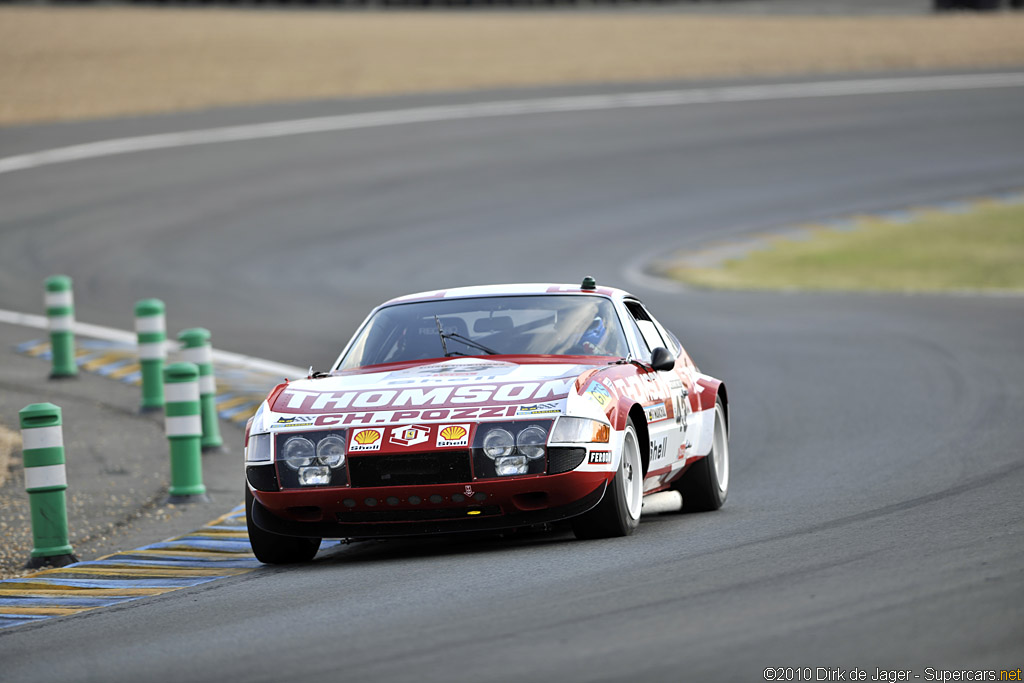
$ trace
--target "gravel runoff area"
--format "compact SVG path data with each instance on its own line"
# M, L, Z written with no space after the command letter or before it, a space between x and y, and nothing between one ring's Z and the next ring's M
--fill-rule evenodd
M0 125L185 110L237 104L421 92L543 85L656 81L718 77L927 69L990 68L1024 65L1024 12L928 16L725 16L639 12L377 12L103 7L2 7L0 15Z

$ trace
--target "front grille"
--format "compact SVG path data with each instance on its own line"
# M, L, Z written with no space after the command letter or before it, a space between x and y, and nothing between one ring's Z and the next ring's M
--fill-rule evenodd
M352 487L373 487L430 484L467 483L472 481L469 450L452 450L392 455L371 455L350 456L348 462L349 475Z
M574 470L581 464L586 456L586 448L580 447L550 447L548 450L548 474L558 474Z
M468 508L466 507L456 508L364 511L341 511L336 514L339 523L425 521L471 518L468 514L468 510L478 510L480 516L491 516L500 514L500 507L494 506Z

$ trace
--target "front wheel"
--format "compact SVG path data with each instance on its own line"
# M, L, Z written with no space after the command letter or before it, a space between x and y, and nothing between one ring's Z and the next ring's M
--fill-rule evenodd
M695 512L712 511L721 508L727 498L729 479L729 446L724 407L720 399L716 401L712 450L708 455L692 465L673 487L682 495L683 503L682 512Z
M252 511L255 500L251 492L246 486L245 497L247 529L251 546L257 559L264 564L287 564L307 562L313 559L319 549L321 542L321 538L290 537L269 532L257 526L252 519Z
M619 537L630 535L638 526L642 507L643 483L644 475L637 436L631 420L627 422L619 468L600 503L593 509L573 519L572 526L575 536L580 539Z

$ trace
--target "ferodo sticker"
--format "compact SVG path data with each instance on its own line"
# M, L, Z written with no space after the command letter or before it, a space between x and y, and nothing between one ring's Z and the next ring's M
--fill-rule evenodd
M402 447L411 447L425 442L430 439L431 432L429 426L413 425L397 427L392 428L389 440L391 444Z
M466 424L455 424L453 425L445 425L439 427L438 435L436 441L436 447L464 447L468 446L469 429L470 425Z
M380 431L375 429L359 429L353 431L348 448L349 452L368 451L376 451L380 449L382 440L382 435Z
M591 451L589 455L589 464L611 464L612 460L612 456L611 451Z

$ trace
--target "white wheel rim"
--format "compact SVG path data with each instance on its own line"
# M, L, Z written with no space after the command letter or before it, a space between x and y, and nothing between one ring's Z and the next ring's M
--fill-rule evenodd
M713 456L718 486L721 493L727 491L729 479L729 464L728 439L725 426L725 416L722 407L717 405L713 445Z
M628 513L632 519L639 519L642 507L643 472L635 433L631 430L627 430L624 441L622 459L619 472L619 478Z

